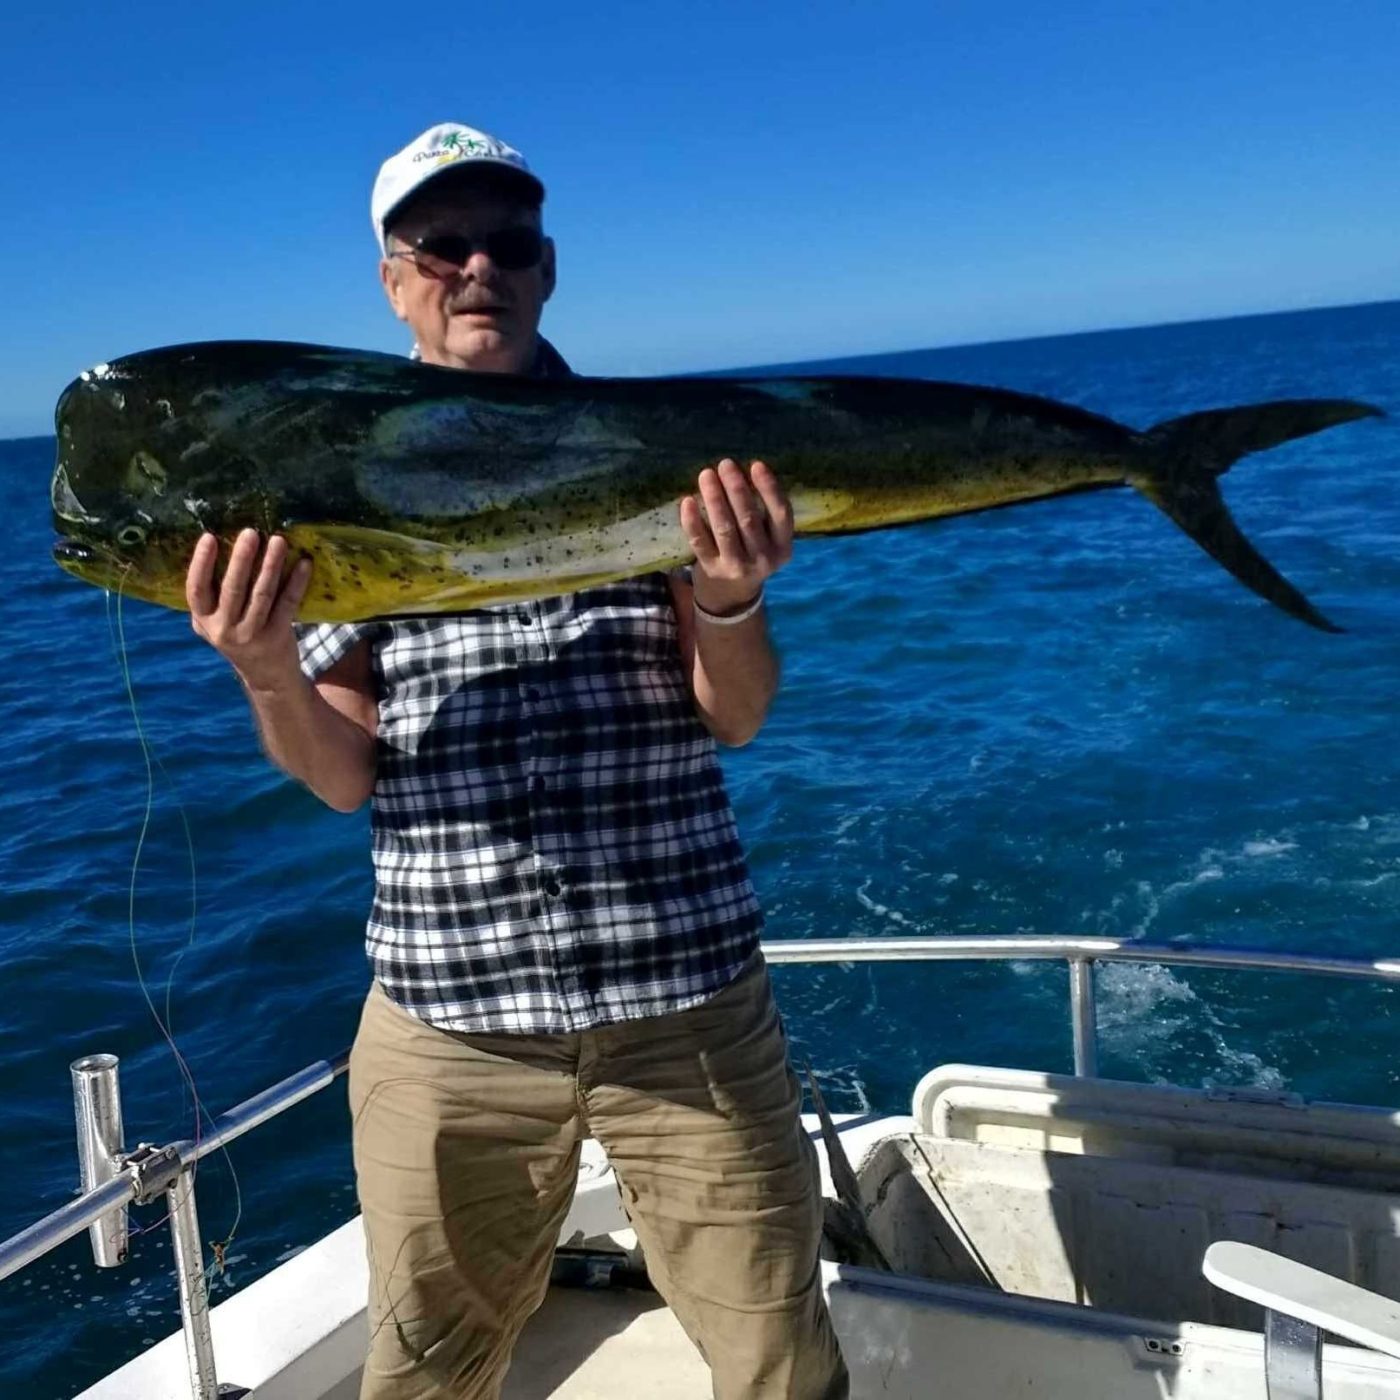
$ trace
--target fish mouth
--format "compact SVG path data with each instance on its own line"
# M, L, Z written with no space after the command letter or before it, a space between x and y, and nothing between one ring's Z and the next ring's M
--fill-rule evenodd
M85 564L95 561L97 557L96 552L90 547L76 540L66 537L59 537L52 546L53 557L57 563Z

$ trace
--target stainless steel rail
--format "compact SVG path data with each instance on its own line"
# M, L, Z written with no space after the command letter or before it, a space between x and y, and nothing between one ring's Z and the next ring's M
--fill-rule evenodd
M829 963L990 960L1010 961L1065 960L1070 972L1070 1010L1075 1075L1097 1076L1097 1012L1093 965L1105 961L1300 973L1400 983L1400 957L1375 960L1324 957L1241 948L1154 944L1106 937L1016 936L935 937L870 939L783 940L763 947L769 963Z
M175 1211L177 1267L191 1363L191 1395L200 1398L217 1394L211 1363L196 1363L196 1354L208 1357L208 1306L198 1239L191 1168L202 1158L331 1084L348 1066L348 1053L315 1062L217 1117L207 1134L158 1149L146 1145L131 1154L120 1152L120 1100L94 1105L94 1095L79 1093L79 1147L85 1163L114 1159L113 1176L0 1244L0 1281L89 1227L109 1225L112 1214L165 1190ZM772 965L835 963L946 961L1061 961L1067 964L1075 1073L1087 1077L1097 1074L1097 1032L1094 966L1101 961L1294 973L1400 983L1400 957L1374 960L1324 957L1241 948L1155 944L1104 937L1044 936L931 936L914 938L781 940L764 944L765 959ZM117 1263L115 1240L100 1248L101 1230L94 1230L94 1248L100 1264ZM113 1057L85 1057L74 1068L116 1071Z

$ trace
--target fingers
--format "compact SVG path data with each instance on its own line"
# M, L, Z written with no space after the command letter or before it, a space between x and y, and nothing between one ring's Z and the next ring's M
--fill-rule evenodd
M702 567L709 568L718 560L718 550L714 538L705 520L699 501L693 496L685 496L680 503L680 518L682 529L687 537L696 560Z
M290 626L295 619L299 607L308 587L312 571L311 560L302 557L295 565L272 611L270 625L273 629L280 630Z
M219 590L218 614L225 627L236 625L244 615L249 580L260 548L260 539L257 531L252 528L241 530L234 542Z
M707 469L701 473L698 483L708 525L721 559L732 564L740 564L748 551L738 523L731 495L748 489L737 466L730 459L725 459L718 470Z
M216 604L213 572L218 553L218 542L216 537L208 532L200 535L193 552L186 579L186 600L192 615L198 621L214 611Z
M732 459L723 459L717 469L705 469L698 478L699 500L688 496L682 506L682 523L698 561L706 565L717 563L731 570L766 575L790 560L793 535L793 511L775 473L764 462L753 462L748 477Z
M256 632L265 625L280 592L283 566L287 553L287 542L280 536L274 536L268 541L261 566L254 581L241 622L246 633Z
M306 590L311 571L310 560L300 560L283 582L289 546L282 536L271 536L264 551L258 530L249 528L240 532L232 546L222 580L215 584L215 573L219 552L219 539L211 533L202 534L193 552L186 580L186 597L196 629L216 641L248 642L274 621L279 628L293 619Z
M751 478L766 511L769 534L784 562L790 558L794 533L794 517L791 504L776 475L765 463L756 460L751 469Z

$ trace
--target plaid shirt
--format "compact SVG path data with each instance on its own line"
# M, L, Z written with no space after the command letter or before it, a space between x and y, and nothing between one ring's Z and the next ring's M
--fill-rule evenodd
M366 940L375 975L396 1004L427 1022L456 1031L565 1033L675 1010L705 1001L731 981L757 949L761 922L711 737L699 722L681 666L673 604L665 575L652 575L558 597L430 618L298 627L303 669L313 681L362 640L370 644L380 717L371 823L376 887Z

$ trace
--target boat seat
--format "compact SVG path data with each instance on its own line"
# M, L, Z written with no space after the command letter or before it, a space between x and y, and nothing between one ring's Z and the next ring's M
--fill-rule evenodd
M1206 1248L1216 1240L1234 1240L1264 1248L1392 1299L1400 1299L1400 1197L1384 1191L1214 1170L1108 1155L1038 1150L915 1132L887 1138L863 1163L858 1176L872 1234L894 1269L950 1283L979 1284L1017 1294L1172 1321L1193 1321L1259 1330L1263 1317L1256 1305L1211 1289L1199 1271Z
M917 1084L912 1114L922 1134L1046 1152L1115 1157L1159 1164L1400 1192L1400 1115L1386 1109L1305 1100L1298 1095L1247 1089L1197 1089L954 1064L934 1069Z

